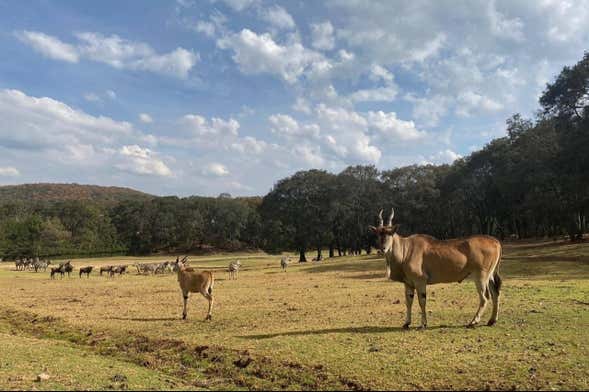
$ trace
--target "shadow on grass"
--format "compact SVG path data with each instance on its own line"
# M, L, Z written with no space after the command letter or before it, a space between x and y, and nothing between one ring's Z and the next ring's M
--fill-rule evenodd
M171 321L181 320L181 317L156 318L134 318L128 317L130 318L122 317L110 317L107 319L111 320L128 321L149 322Z
M400 326L391 327L363 326L365 327L354 327L336 328L316 330L283 332L279 333L255 335L249 335L239 336L240 338L260 340L261 339L268 339L276 337L293 336L321 335L335 333L352 333L371 334L378 333L403 332L420 331L417 327L410 328L408 331ZM467 329L465 325L455 325L451 326L443 325L438 326L428 327L427 330L452 329Z
M332 263L328 261L323 264L316 265L312 268L305 269L304 272L309 273L339 272L374 272L378 271L380 272L384 271L384 258L376 258L376 256L365 256L354 260L348 260L344 262L334 262Z

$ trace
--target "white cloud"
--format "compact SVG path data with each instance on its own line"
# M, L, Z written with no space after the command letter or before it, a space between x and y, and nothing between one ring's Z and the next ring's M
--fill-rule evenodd
M58 60L73 62L78 62L79 58L85 58L104 63L119 69L144 70L180 78L186 78L199 59L199 55L183 48L178 48L166 54L157 54L148 44L126 40L117 35L105 36L99 33L91 32L83 32L75 34L79 42L76 46L64 43L54 37L38 32L25 31L17 34L20 40L46 56Z
M13 167L0 167L0 176L7 177L15 177L20 176L20 174L19 170Z
M466 91L458 96L457 101L456 114L463 117L471 116L473 113L488 112L494 112L503 109L503 105L501 103L497 102L490 98L471 91Z
M17 159L24 165L31 165L29 172L38 173L40 167L51 168L51 172L58 176L62 173L68 173L79 180L83 178L94 179L98 176L111 179L114 172L124 172L132 175L139 174L145 176L174 177L172 171L159 155L151 149L139 147L139 143L157 144L154 136L142 134L129 123L117 121L105 116L93 116L51 98L29 96L18 90L0 90L0 116L3 120L3 125L0 129L0 142L4 155L11 159Z
M139 115L139 119L142 123L146 123L146 124L154 122L151 116L149 114L145 113L140 113Z
M382 87L370 89L365 89L359 90L351 94L350 98L352 102L369 102L388 101L392 101L396 97L397 93L397 88L392 86L388 87Z
M241 71L246 74L256 74L267 73L279 76L289 83L293 83L306 72L321 72L330 66L323 56L316 52L307 49L298 42L282 45L275 42L270 34L258 34L248 29L243 29L241 32L225 36L217 41L217 45L222 49L233 51L233 60L238 64Z
M311 25L312 45L315 49L322 50L332 50L335 45L334 28L330 21L325 22Z
M294 29L296 25L292 17L284 8L276 5L267 8L260 11L260 17L265 21L275 27L280 29L287 30Z
M425 132L417 130L413 121L405 121L397 118L396 113L392 112L386 113L382 111L376 111L378 112L369 111L367 116L370 126L375 128L385 136L394 138L403 141L410 141L422 139L426 136Z
M370 137L368 134L368 121L362 114L340 107L330 107L324 104L319 104L316 109L317 116L321 129L327 136L325 139L326 147L338 155L343 161L351 164L359 162L364 163L377 163L380 159L382 154L379 148L373 145Z
M227 176L230 174L228 170L223 164L217 163L211 163L207 165L202 169L202 174L207 176L218 177L222 177Z
M77 33L76 37L82 42L79 47L80 53L85 57L108 64L116 68L145 70L177 77L182 78L186 78L191 68L195 65L199 58L199 55L182 48L178 48L166 54L157 54L148 44L123 39L116 35L104 36L98 33L85 32L83 33Z
M238 121L232 118L225 120L218 118L212 118L210 122L207 119L199 115L189 114L184 116L180 119L180 123L184 128L186 130L196 136L212 135L227 136L225 135L233 136L237 136L240 125Z
M122 137L131 137L135 132L132 125L127 122L116 121L108 117L100 116L96 117L75 109L61 102L47 97L39 98L29 96L17 90L0 90L0 116L3 120L3 125L0 131L0 138L2 138L2 144L17 145L23 148L40 148L48 146L58 147L78 142L83 144L102 143L111 143Z
M312 110L309 103L306 99L302 97L298 97L296 100L295 104L292 106L293 110L301 112L306 114L310 114Z
M204 34L209 37L214 37L216 31L215 26L212 22L206 21L198 21L195 27L196 31Z
M446 149L438 152L428 157L428 159L422 159L421 164L450 164L456 160L463 157L450 149Z
M123 158L123 161L115 166L121 170L143 175L152 175L166 177L174 175L170 169L161 159L157 158L151 150L146 148L142 148L137 145L129 145L127 146L123 146L119 151L120 156Z
M322 167L326 164L326 160L321 155L320 147L316 146L302 145L298 145L293 148L293 153L295 157L301 160L309 167L315 168Z
M271 131L282 136L291 137L297 136L316 137L318 136L320 131L318 125L312 124L300 125L295 119L288 115L280 114L272 115L268 118L271 125Z
M408 93L403 99L413 103L413 109L412 116L416 123L428 127L432 127L437 126L441 119L447 114L450 103L450 98L441 95L437 95L430 97L424 97L420 98Z
M524 39L523 29L524 25L521 19L517 17L512 19L508 19L500 12L496 8L495 1L489 1L487 4L487 11L491 32L498 37L510 39L519 42L523 41Z
M45 56L55 60L59 60L73 63L77 63L79 60L79 56L75 47L61 41L57 38L40 32L30 31L15 32L15 35L24 43L30 46L35 50Z
M110 99L115 100L117 97L116 93L114 93L116 92L112 90L108 90L107 89L106 94Z
M268 143L264 142L266 141L259 140L253 137L247 136L242 139L238 140L231 144L231 149L240 153L245 154L260 154L264 152L268 147Z

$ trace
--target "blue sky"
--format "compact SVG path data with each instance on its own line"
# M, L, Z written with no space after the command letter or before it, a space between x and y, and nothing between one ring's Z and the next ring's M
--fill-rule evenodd
M276 181L299 170L321 168L337 173L348 165L374 164L382 170L415 163L447 163L485 145L488 141L505 133L504 120L516 111L531 117L536 109L538 96L564 65L572 65L581 58L589 40L589 2L541 1L408 2L339 0L321 2L246 0L189 0L161 2L129 1L42 1L20 2L0 0L0 183L60 182L126 186L160 195L216 195L224 191L236 195L264 195Z

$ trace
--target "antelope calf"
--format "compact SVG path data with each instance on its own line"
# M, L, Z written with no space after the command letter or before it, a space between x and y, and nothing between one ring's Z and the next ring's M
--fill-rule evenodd
M228 265L229 279L237 279L238 277L239 269L241 268L241 264L239 260L232 262Z
M501 243L493 237L482 235L477 235L462 239L455 239L443 241L427 235L412 235L404 238L396 233L399 225L393 225L394 209L391 214L387 226L383 224L382 209L379 215L380 223L378 227L369 227L378 236L380 248L385 255L386 265L386 277L394 281L403 282L405 286L406 312L406 320L403 326L406 330L411 325L411 310L415 291L417 291L421 314L421 328L427 327L426 310L426 285L431 284L461 282L470 275L474 280L480 301L478 310L468 326L473 327L478 324L488 302L493 301L493 309L491 317L487 324L490 326L496 323L498 316L499 298L502 281L498 273L498 267L502 253Z
M212 292L213 292L214 278L213 273L209 271L203 271L199 272L190 267L186 267L187 259L186 255L181 261L178 257L174 264L177 268L177 274L178 280L183 296L183 311L182 318L186 320L187 314L187 302L189 293L199 293L209 301L208 313L205 320L212 320L213 297Z
M93 268L92 266L88 266L86 267L81 267L79 271L79 276L81 279L82 274L86 274L88 279Z

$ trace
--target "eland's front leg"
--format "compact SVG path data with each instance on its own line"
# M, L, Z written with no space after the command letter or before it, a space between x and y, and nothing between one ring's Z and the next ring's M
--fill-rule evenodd
M406 320L403 326L404 329L409 329L411 322L412 314L411 316L412 311L412 307L414 296L415 289L411 286L405 284L405 289L406 311Z

